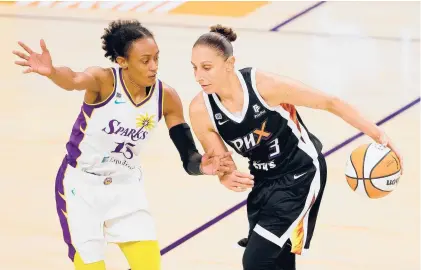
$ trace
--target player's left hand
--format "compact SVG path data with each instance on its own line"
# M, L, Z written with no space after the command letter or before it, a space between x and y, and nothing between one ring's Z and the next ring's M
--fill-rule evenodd
M204 154L201 161L200 168L203 173L207 175L221 175L225 174L230 173L235 169L234 167L234 163L231 158L232 152L230 151L224 153L219 155L215 155L214 150L209 151L209 152Z

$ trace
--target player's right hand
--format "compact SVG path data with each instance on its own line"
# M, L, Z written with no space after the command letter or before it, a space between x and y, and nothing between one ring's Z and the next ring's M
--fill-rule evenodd
M52 74L53 70L52 60L49 52L43 39L40 39L40 45L42 50L41 54L35 52L30 48L22 42L20 40L18 43L26 52L26 53L19 51L13 51L13 53L25 61L15 61L15 64L22 66L27 66L28 68L22 72L25 73L29 73L33 72L44 76L48 76Z
M403 175L403 167L404 169L403 162L403 158L396 146L392 143L390 138L385 134L387 133L382 132L382 134L380 137L380 141L377 142L381 144L383 144L382 145L391 149L396 155L399 161L400 169L400 174Z
M232 173L224 175L220 180L223 185L229 189L234 191L237 192L243 192L247 190L248 188L252 188L254 185L254 176L250 174L241 172L240 172L236 170L232 172Z

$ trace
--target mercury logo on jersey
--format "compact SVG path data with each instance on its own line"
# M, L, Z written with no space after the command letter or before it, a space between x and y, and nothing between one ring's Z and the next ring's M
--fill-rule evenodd
M251 132L247 134L247 135L230 141L236 148L239 152L246 152L256 147L260 144L261 140L269 140L272 134L269 132L265 131L267 120L265 120L262 124L260 129L255 129Z

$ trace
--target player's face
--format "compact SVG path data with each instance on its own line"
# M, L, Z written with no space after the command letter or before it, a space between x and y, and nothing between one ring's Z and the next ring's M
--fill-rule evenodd
M224 57L218 53L218 51L213 48L206 46L201 46L199 45L193 48L191 62L193 66L196 81L200 84L204 92L208 94L214 93L220 89L222 85L222 83L228 79L227 65L228 64Z
M140 85L145 86L150 86L154 84L156 79L158 69L159 49L153 38L145 38L134 41L128 53L128 57L127 62L129 71L134 80Z

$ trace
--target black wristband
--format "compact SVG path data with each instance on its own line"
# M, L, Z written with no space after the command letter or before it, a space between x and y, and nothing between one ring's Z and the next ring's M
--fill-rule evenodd
M198 152L193 152L193 153L189 155L187 164L185 168L186 172L190 174L191 175L203 175L203 173L200 168L201 161L202 157Z
M200 166L202 157L199 153L195 145L191 131L189 126L187 123L183 123L170 128L169 132L170 136L180 155L180 157L183 163L183 167L189 175L201 175L203 174L200 169Z

